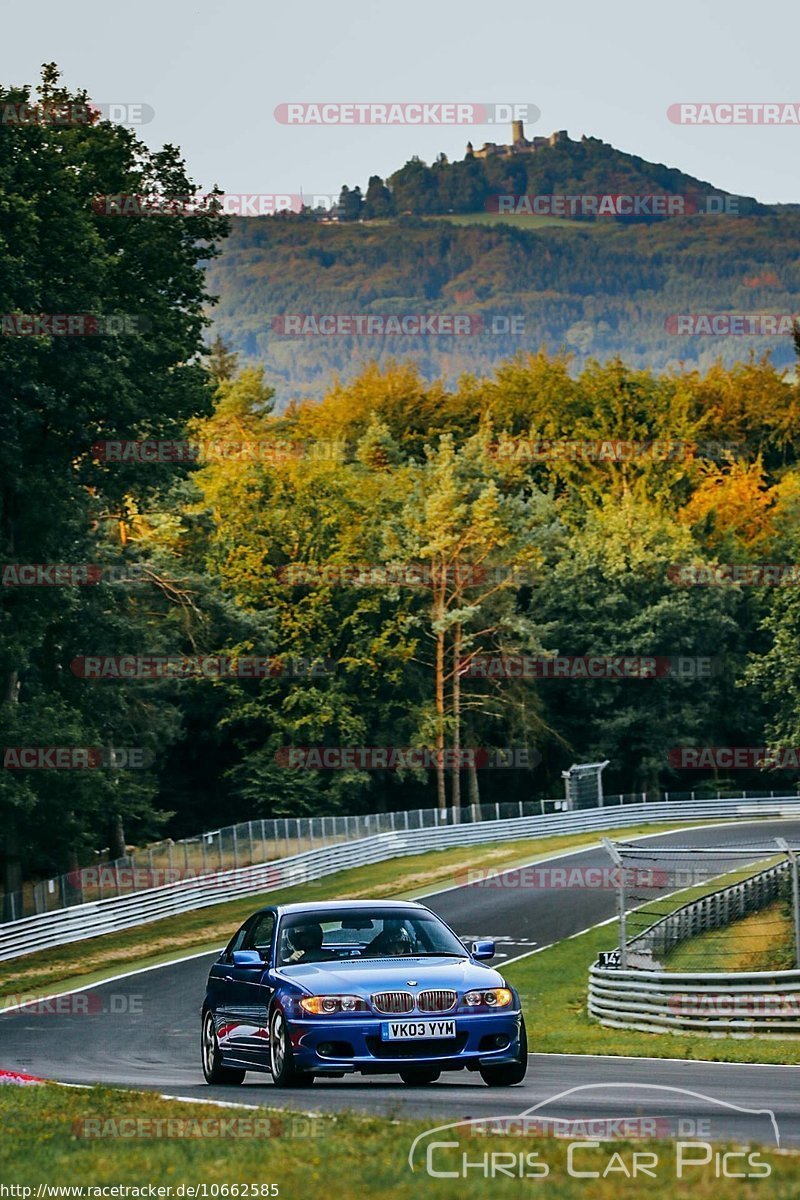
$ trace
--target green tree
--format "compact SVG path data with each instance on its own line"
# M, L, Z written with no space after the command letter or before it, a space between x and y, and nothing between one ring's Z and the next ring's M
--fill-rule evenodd
M374 175L369 178L367 190L365 197L363 214L366 219L379 218L384 218L393 214L394 208L391 193L379 176Z
M96 336L7 336L0 339L3 427L0 443L0 538L4 563L82 563L118 555L132 508L155 496L175 466L112 461L92 445L106 440L181 437L186 419L208 406L210 394L199 358L207 294L200 261L214 256L227 223L217 215L114 217L105 215L99 197L124 194L185 196L195 189L174 146L152 152L123 127L89 116L74 123L0 124L0 259L0 308L4 314L85 314L118 320ZM80 744L113 743L148 734L145 714L120 694L110 703L76 681L69 667L74 656L113 640L117 617L107 589L4 588L0 648L4 724L27 745L33 737L61 745L63 728ZM109 810L116 829L124 818L153 823L153 777L113 789L100 771L79 782L39 772L20 777L4 771L1 797L6 891L18 890L24 867L36 864L37 844L53 858L68 833L64 855L106 836ZM35 100L27 87L0 88L0 105L37 104L89 114L87 95L62 88L56 67L47 65ZM172 721L166 709L149 722L157 742L167 738ZM66 793L77 788L69 821L62 820ZM144 609L132 599L127 618ZM105 532L110 522L118 535L109 542Z

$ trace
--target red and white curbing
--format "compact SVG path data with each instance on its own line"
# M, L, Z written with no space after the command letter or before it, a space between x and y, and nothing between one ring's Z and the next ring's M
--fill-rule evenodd
M41 1078L21 1072L0 1069L0 1085L12 1085L25 1086L42 1084L48 1082Z

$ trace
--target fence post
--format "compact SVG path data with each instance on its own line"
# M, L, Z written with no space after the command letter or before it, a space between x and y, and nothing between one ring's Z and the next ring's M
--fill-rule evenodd
M602 842L604 847L619 870L618 905L620 964L621 969L627 969L627 942L624 873L623 859L616 847L609 839L603 837Z
M792 900L794 924L796 965L800 970L800 880L798 876L798 868L797 853L789 847L785 839L777 838L776 842L780 849L784 851L789 859L792 879Z

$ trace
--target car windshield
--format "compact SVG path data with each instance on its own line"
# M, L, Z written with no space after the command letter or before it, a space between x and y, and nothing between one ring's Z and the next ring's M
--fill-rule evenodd
M278 966L337 960L383 959L425 955L466 956L465 946L433 913L423 910L376 909L309 912L288 914L282 917L278 942Z

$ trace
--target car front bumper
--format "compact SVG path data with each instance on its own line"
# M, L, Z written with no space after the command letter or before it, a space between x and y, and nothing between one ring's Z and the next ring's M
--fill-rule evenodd
M384 1036L384 1028L393 1017L288 1018L287 1024L297 1067L320 1074L359 1071L365 1073L392 1073L414 1066L428 1066L443 1070L468 1068L477 1070L480 1066L515 1061L519 1052L521 1012L517 1010L476 1014L459 1012L451 1018L455 1021L455 1037L415 1039L391 1041ZM440 1019L425 1013L425 1019Z

